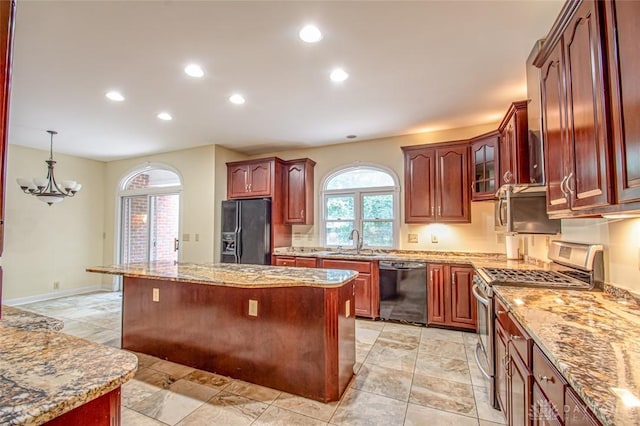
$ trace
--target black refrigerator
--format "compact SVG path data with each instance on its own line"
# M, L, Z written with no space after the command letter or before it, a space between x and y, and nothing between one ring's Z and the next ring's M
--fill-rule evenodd
M270 240L271 228L271 199L248 199L244 200L227 200L222 202L222 238L221 263L258 264L269 265L271 261L271 244Z

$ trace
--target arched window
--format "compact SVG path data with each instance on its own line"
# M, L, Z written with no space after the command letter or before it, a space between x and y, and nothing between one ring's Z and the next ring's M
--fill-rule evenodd
M182 180L178 171L167 165L155 163L148 163L131 170L122 177L119 184L119 237L118 262L125 263L164 261L175 261L179 260L180 210L180 196L182 189Z
M322 241L326 247L334 247L338 246L356 248L357 240L351 237L354 229L358 231L364 248L396 248L398 244L399 214L398 194L399 190L398 179L393 171L382 166L357 164L344 167L333 171L324 178L323 189Z

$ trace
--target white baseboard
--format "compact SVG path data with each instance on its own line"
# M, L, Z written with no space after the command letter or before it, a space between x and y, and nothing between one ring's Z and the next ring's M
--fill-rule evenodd
M31 296L9 299L3 300L2 303L7 305L14 306L59 298L93 292L104 291L106 290L100 285L84 287L66 290L62 290L53 292Z

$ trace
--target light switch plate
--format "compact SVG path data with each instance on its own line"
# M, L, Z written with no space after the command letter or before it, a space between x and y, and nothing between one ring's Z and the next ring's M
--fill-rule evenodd
M159 288L153 288L152 297L152 301L155 302L159 302Z
M438 236L435 234L431 234L431 243L435 244L438 243Z
M248 315L251 316L257 317L258 315L258 302L259 301L250 299L249 302L249 306Z
M411 243L419 243L418 234L409 233L408 236L408 242Z

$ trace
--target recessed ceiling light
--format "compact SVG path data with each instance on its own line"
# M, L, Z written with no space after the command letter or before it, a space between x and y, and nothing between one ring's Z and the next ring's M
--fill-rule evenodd
M229 101L235 104L240 105L245 103L245 99L242 95L238 94L233 94L233 95L229 97Z
M161 112L157 115L157 119L158 118L164 121L168 121L172 120L172 116L169 113L165 112Z
M314 43L322 40L322 34L316 26L312 25L307 25L300 30L299 35L300 39L308 43Z
M184 72L188 75L195 78L200 78L204 76L204 72L202 68L199 65L195 64L189 64L184 68Z
M333 70L330 74L330 79L335 82L342 82L346 80L349 76L348 72L347 74L342 68L338 68Z
M348 139L352 139L357 138L357 135L349 134L351 135L347 135L346 138Z
M115 101L120 102L125 100L124 96L119 92L115 91L110 91L105 94L105 96L109 99Z

